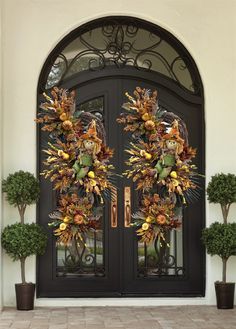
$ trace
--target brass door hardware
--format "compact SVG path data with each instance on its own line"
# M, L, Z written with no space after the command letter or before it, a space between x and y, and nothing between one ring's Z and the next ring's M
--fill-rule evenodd
M126 227L130 227L131 221L131 188L128 186L127 185L124 189L124 226Z
M111 226L112 228L116 228L117 226L117 190L114 186L112 190L111 208Z

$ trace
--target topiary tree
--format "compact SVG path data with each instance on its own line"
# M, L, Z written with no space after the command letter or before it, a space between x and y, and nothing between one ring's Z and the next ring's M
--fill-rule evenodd
M40 189L38 180L30 172L19 171L9 175L2 183L2 190L6 193L7 201L12 205L18 208L21 223L10 225L5 228L2 233L2 246L11 257L15 260L20 260L21 266L21 273L22 283L26 284L25 277L25 261L28 256L35 254L40 255L44 252L46 247L47 235L39 225L35 224L24 224L24 216L27 205L35 204L39 198Z
M6 251L9 256L15 261L20 260L21 266L21 275L22 283L24 284L26 283L25 274L25 261L28 256L33 255L42 255L45 250L47 242L47 236L42 227L34 223L28 224L17 223L12 225L5 227L2 233L2 246Z
M37 202L39 198L40 189L38 180L31 173L20 170L20 171L14 173L9 175L6 180L3 180L2 185L2 190L6 193L7 199L10 205L17 207L20 215L21 223L24 223L24 216L27 205L33 204Z
M221 206L224 223L227 223L227 219L229 211L231 204L236 202L236 175L232 174L225 174L222 173L212 176L211 180L208 185L207 190L208 199L210 203L219 203Z
M205 244L208 254L212 255L217 255L221 257L223 263L222 278L222 282L226 284L226 268L227 262L230 256L236 255L236 223L232 223L224 224L217 222L215 222L208 228L203 229L202 236L203 243Z
M230 207L232 203L236 202L236 175L230 173L226 174L220 173L212 176L207 188L207 193L208 199L210 203L219 203L221 207L224 223L225 224L221 224L217 222L213 223L209 228L205 228L202 233L202 238L203 242L206 246L208 253L212 255L218 255L221 257L223 265L222 276L222 280L224 284L226 281L226 273L227 261L230 256L236 254L236 224L234 223L230 224L226 222L228 217Z

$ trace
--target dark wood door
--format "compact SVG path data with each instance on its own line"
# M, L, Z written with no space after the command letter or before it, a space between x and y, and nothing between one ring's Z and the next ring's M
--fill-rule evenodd
M80 270L72 269L65 263L68 259L68 251L56 247L55 240L47 226L49 213L56 207L56 196L48 182L41 180L41 199L39 207L39 219L48 231L51 238L46 254L38 259L38 297L115 296L204 296L204 254L200 239L200 233L204 223L204 197L188 208L184 213L183 229L170 235L171 247L163 256L156 245L148 246L138 242L134 228L125 226L124 216L125 212L124 193L125 187L131 187L131 212L138 210L138 196L133 183L125 178L118 178L117 182L118 208L118 225L114 229L111 224L111 208L108 201L104 207L103 224L102 230L97 232L96 236L89 237L90 252L81 250L81 265ZM189 132L190 144L198 149L198 154L196 162L200 172L204 173L204 126L202 110L202 105L195 96L189 97L188 93L180 92L175 86L162 83L155 76L150 79L140 79L138 75L111 75L85 81L71 80L66 87L76 89L77 101L77 109L90 111L103 120L107 136L107 144L115 150L113 161L117 173L121 174L126 169L124 149L128 146L129 136L123 130L122 126L116 123L116 118L120 115L122 103L126 100L124 95L127 90L130 94L138 86L158 90L160 103L164 107L180 116L186 122ZM39 138L42 147L44 136L40 131ZM39 158L39 170L42 170L42 154ZM163 260L160 266L160 256Z

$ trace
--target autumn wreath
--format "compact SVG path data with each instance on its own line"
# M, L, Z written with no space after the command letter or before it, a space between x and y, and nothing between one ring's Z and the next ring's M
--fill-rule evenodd
M113 186L112 182L111 171L113 167L109 162L114 152L105 145L105 134L103 124L93 114L76 111L75 104L75 97L74 92L69 93L65 90L56 87L51 90L51 96L44 94L46 101L40 106L40 110L36 122L42 125L42 130L49 132L49 138L48 147L44 150L46 157L44 164L46 168L41 174L46 178L50 178L55 190L59 191L58 206L56 210L50 215L51 222L48 224L54 228L54 233L58 238L58 242L68 245L74 239L85 244L84 234L89 231L97 229L101 226L101 207L104 202L104 197L110 197Z
M137 227L137 233L143 242L150 243L155 239L159 239L160 243L165 241L166 233L181 226L182 212L182 207L198 196L197 189L198 175L196 171L196 166L191 162L197 151L188 145L188 135L186 127L184 123L179 117L172 113L164 110L158 105L157 95L156 91L152 93L148 90L137 87L131 97L127 92L128 103L123 104L124 111L116 121L125 125L124 130L132 133L132 140L129 148L125 151L130 155L126 163L130 168L123 173L128 178L132 178L140 192L140 209L133 216L133 225Z

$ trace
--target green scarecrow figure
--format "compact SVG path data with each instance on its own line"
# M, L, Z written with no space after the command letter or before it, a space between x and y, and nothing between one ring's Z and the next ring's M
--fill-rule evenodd
M73 166L73 168L76 174L76 179L78 180L84 178L88 173L93 164L96 163L97 159L96 155L101 151L101 148L102 140L97 137L96 122L95 120L92 120L90 124L89 123L88 131L80 137L80 139L78 143L80 150L78 157Z
M161 180L164 179L171 173L172 169L175 165L179 158L179 153L180 155L183 151L184 141L180 136L179 130L178 127L178 121L174 120L171 128L169 133L163 136L163 140L161 141L161 145L163 152L163 153L160 159L157 163L155 167L156 170L159 175L158 177L160 181Z

